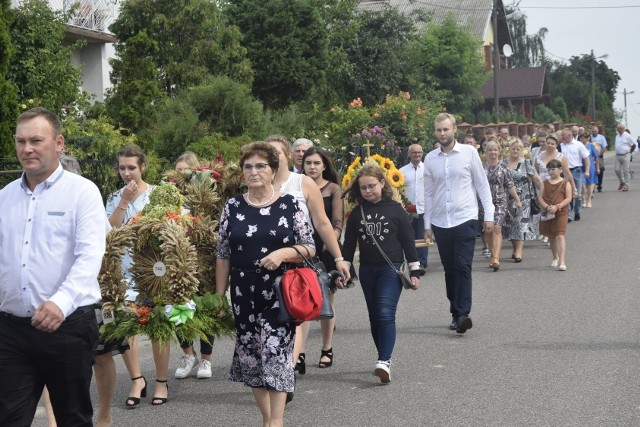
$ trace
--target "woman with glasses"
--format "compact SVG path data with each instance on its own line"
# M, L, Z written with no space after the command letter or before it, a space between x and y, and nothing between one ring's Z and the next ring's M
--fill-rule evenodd
M242 148L240 162L248 192L228 199L221 216L216 265L216 293L224 295L229 284L236 330L236 344L230 371L230 380L244 383L251 388L265 426L284 426L284 415L287 393L294 391L294 375L293 352L295 326L291 323L278 322L279 304L273 286L275 279L283 274L286 263L295 263L303 261L297 251L313 256L315 252L311 229L295 197L278 192L273 183L280 166L279 152L266 142L254 142Z
M350 278L349 264L345 262L340 249L333 225L325 213L322 195L316 183L310 178L302 174L292 173L288 167L291 157L291 144L284 136L273 135L266 138L267 142L277 150L279 157L279 167L273 182L276 193L290 194L298 201L313 231L317 232L329 253L333 256L337 268L344 276L345 283ZM306 356L303 350L303 338L308 332L310 324L306 322L297 328L294 354L296 362L296 369L300 374L304 374L306 370ZM303 327L308 331L305 335ZM337 285L342 288L342 282ZM289 395L290 400L293 395Z
M390 369L392 352L396 341L396 326L395 322L397 306L403 286L396 271L406 259L409 264L411 279L414 290L418 288L420 275L420 264L415 245L415 237L407 214L401 205L392 199L393 193L383 171L377 166L366 164L355 176L352 186L344 193L349 201L357 205L352 211L348 219L345 233L344 252L345 259L352 264L357 244L360 254L359 276L369 315L370 329L377 352L377 360L374 373L384 385L391 381ZM394 269L387 262L381 252L385 254L394 264Z

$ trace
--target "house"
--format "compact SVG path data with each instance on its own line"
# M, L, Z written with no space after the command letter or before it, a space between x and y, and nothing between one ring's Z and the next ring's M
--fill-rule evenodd
M533 116L533 110L536 104L549 104L550 100L549 87L545 67L534 67L530 68L516 68L500 70L498 74L498 97L501 106L508 106L530 120ZM489 79L480 90L480 94L484 98L485 110L491 111L494 101L494 79Z
M118 13L117 0L46 0L52 10L67 11L77 4L76 14L68 21L65 42L72 43L80 39L86 42L85 46L73 52L73 63L82 68L83 78L82 89L94 96L94 101L103 101L105 92L110 86L109 74L111 69L107 59L116 55L113 46L115 39L108 29L109 25L114 21ZM12 0L12 7L21 7L21 0Z

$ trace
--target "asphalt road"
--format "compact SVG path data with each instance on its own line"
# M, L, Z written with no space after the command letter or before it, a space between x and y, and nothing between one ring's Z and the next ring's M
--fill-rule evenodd
M337 327L334 340L335 366L325 370L317 368L321 346L319 324L313 325L307 348L307 375L299 376L295 399L286 409L287 426L640 426L640 350L638 214L640 210L640 157L631 165L638 175L628 193L618 192L612 156L607 157L604 191L595 196L592 209L583 209L582 220L568 225L567 272L552 271L550 249L541 242L526 242L523 262L517 265L510 260L510 243L505 243L499 272L490 271L478 241L474 263L473 329L463 336L448 330L449 316L442 268L436 248L430 249L428 274L422 279L420 291L403 291L397 315L398 337L393 356L392 383L384 386L372 374L377 355L370 335L363 295L358 287L337 294ZM233 350L233 340L226 338L215 342L212 380L172 379L180 351L172 348L168 404L152 408L148 396L135 411L123 407L130 385L121 357L116 357L118 380L113 409L113 426L260 426L261 419L248 387L226 381ZM149 344L146 340L141 351L143 373L151 384L155 377ZM46 426L44 415L39 410L33 426Z

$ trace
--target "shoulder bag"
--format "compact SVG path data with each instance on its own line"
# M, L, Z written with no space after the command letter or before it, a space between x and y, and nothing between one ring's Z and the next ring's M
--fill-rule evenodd
M526 159L524 161L527 178L527 183L529 188L530 200L530 214L531 216L539 214L541 211L540 203L539 202L535 185L531 186L531 178L528 173L528 167Z
M303 258L305 267L287 268L283 274L275 279L274 288L279 301L279 310L278 320L282 323L300 323L310 320L334 318L334 314L330 299L330 286L333 278L326 270L323 263L319 261L314 263L307 249L308 257L302 254L294 245L293 248Z
M413 289L413 284L410 276L408 263L405 259L400 268L396 270L395 266L381 248L373 235L369 230L368 224L366 221L364 211L361 204L360 206L361 216L364 223L365 229L365 233L370 236L373 242L376 246L380 253L388 264L394 269L402 283L403 287L406 289Z

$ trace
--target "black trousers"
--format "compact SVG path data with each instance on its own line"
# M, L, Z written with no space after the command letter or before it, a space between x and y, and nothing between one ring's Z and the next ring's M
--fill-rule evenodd
M41 331L31 326L31 318L19 318L0 312L0 427L27 427L32 424L38 402L42 394L44 385L48 388L53 409L58 427L92 426L93 412L89 388L91 381L98 337L98 329L93 305L80 308L69 316L55 332L51 333Z
M435 236L438 249L445 273L446 292L450 303L450 312L453 318L463 315L469 315L472 303L472 265L478 224L478 220L471 220L457 226L449 228L442 228L432 225L432 229Z

